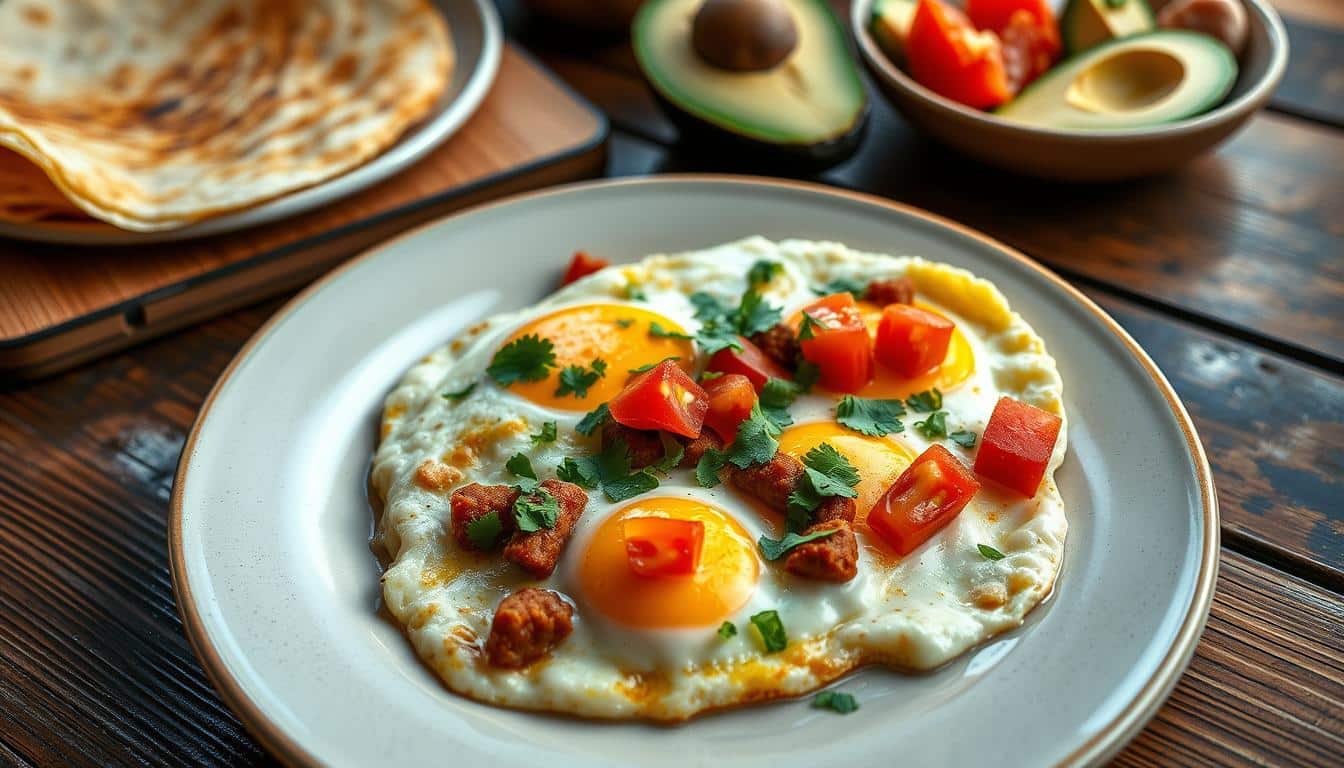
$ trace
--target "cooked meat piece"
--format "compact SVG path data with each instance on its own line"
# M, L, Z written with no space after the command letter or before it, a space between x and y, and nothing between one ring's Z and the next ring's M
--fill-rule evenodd
M909 277L903 277L884 280L877 280L870 282L863 297L865 300L881 306L898 303L903 304L912 304L915 293L915 284Z
M791 372L796 366L799 353L799 346L795 331L787 325L780 323L765 331L759 332L751 336L750 340L758 346L765 355Z
M838 520L848 523L852 523L856 513L856 504L854 499L843 497L831 496L824 498L813 514L813 521L818 524Z
M602 446L604 450L619 439L623 439L629 447L632 468L637 469L652 465L661 460L664 452L659 433L654 430L637 430L612 421L604 425L601 436Z
M835 529L836 533L824 538L804 543L793 549L785 558L784 567L788 572L801 577L817 580L840 583L851 580L857 573L858 551L856 538L848 521L838 519L817 523L807 529L803 533L813 533L820 530Z
M527 533L517 530L503 550L505 559L517 564L537 579L549 577L555 568L563 549L588 501L586 492L577 485L556 479L548 479L540 483L542 488L548 491L557 499L559 510L554 528Z
M487 661L493 666L508 669L521 669L542 658L566 639L573 629L573 607L553 591L535 588L525 588L509 595L502 600L496 610L485 648Z
M695 468L705 453L710 449L721 450L724 445L722 440L709 429L704 429L699 437L685 441L685 445L683 457L681 464L682 468Z
M503 529L506 533L513 530L513 518L511 511L519 493L514 487L507 485L495 485L489 486L473 483L455 490L450 498L452 532L459 545L467 549L477 549L468 537L468 525L478 519L492 512L498 513Z
M727 474L729 482L742 492L762 502L768 507L781 513L786 513L789 497L804 473L804 466L799 460L783 452L776 452L775 456L766 463L742 469L729 465Z

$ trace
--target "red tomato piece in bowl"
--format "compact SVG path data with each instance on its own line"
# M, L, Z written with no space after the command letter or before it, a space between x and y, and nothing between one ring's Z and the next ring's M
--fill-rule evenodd
M629 566L635 574L647 577L684 576L693 575L698 568L704 539L704 525L702 521L654 517L630 517L621 522Z
M790 379L789 373L761 350L759 346L744 337L737 337L742 349L724 348L710 357L706 370L730 374L738 374L746 377L758 394L770 378Z
M981 485L966 468L943 446L935 444L914 460L877 503L867 517L867 524L893 551L902 556L908 555L954 519L965 508Z
M758 399L756 391L748 377L738 374L726 374L704 382L703 387L708 396L709 407L703 424L712 430L726 443L730 443L735 439L738 427L747 418Z
M633 429L648 430L662 430L692 438L699 436L709 407L708 394L673 360L664 360L648 371L635 375L624 388L608 404L610 414L616 422Z
M997 34L1001 42L1003 61L1010 91L1015 94L1054 65L1062 50L1062 42L1058 25L1053 12L1045 0L966 0L966 14L977 29L991 31Z
M573 256L565 272L561 282L561 286L568 285L588 275L596 272L610 265L608 260L592 256L584 251L576 251Z
M1008 397L1002 397L996 405L982 435L974 466L976 473L1027 497L1034 496L1042 480L1055 446L1063 422L1059 416Z
M917 82L944 97L976 109L989 109L1007 101L1012 93L1008 84L1000 42L995 34L976 30L967 17L958 10L938 0L919 0L907 39L906 56L910 73Z
M955 326L951 321L946 318L911 305L893 304L885 307L877 331L875 350L878 361L903 376L911 378L925 374L940 365L946 357Z
M872 343L862 315L852 294L845 292L826 296L803 309L803 326L806 330L800 331L800 349L803 357L818 366L820 383L830 390L850 393L858 391L871 379L873 371L873 358Z

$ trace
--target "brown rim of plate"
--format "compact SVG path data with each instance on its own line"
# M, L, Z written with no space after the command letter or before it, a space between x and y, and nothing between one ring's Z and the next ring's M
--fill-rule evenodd
M202 625L187 578L182 543L182 490L197 437L218 393L253 348L308 298L351 267L400 242L449 219L523 201L599 187L633 187L673 182L751 184L838 197L898 212L933 223L988 246L1033 271L1087 309L1129 349L1163 395L1184 436L1197 470L1204 524L1201 560L1192 600L1173 643L1156 670L1132 701L1097 733L1060 761L1060 765L1096 764L1118 751L1151 719L1188 666L1209 613L1218 569L1220 540L1218 508L1211 468L1187 411L1159 368L1116 321L1077 289L1025 255L981 233L937 215L881 197L817 184L753 176L720 174L670 174L653 177L579 182L516 195L485 203L415 227L343 263L302 290L271 316L244 344L220 376L202 404L181 453L172 489L168 536L170 569L179 613L187 639L215 689L253 737L273 755L289 766L317 766L322 764L261 712L230 672Z

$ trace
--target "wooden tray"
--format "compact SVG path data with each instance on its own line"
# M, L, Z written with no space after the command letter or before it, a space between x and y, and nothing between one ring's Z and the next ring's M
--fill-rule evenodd
M509 44L504 50L496 83L478 111L456 136L408 171L352 197L283 222L197 240L135 247L81 247L48 245L0 239L0 381L39 377L300 285L371 244L446 212L502 195L597 175L603 168L608 127L604 116L524 53Z

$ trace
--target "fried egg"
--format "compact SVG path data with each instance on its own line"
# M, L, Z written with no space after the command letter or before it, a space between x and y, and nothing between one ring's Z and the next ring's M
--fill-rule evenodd
M463 484L515 484L504 464L516 453L527 455L541 478L553 477L563 458L597 453L599 441L575 431L582 416L618 393L633 370L674 356L689 374L703 370L707 356L686 338L700 327L690 295L702 291L733 307L747 289L748 271L762 259L781 265L757 290L789 320L818 297L815 288L839 280L913 279L918 306L952 320L957 327L943 364L924 376L903 379L881 368L859 396L895 399L938 387L949 431L982 432L999 397L1008 396L1063 417L1061 378L1043 343L992 284L958 268L914 257L862 253L838 244L754 237L703 250L650 256L638 263L609 267L571 284L530 308L485 320L414 366L386 399L370 484L381 506L372 545L383 556L382 599L419 654L451 690L482 702L593 717L679 721L704 711L810 692L865 664L879 664L901 671L930 670L1015 626L1050 592L1061 565L1068 520L1052 473L1064 459L1066 429L1061 430L1044 480L1034 497L1024 499L987 482L954 520L911 554L898 557L865 523L867 512L917 456L937 442L969 466L976 449L922 436L907 413L905 430L876 437L854 431L836 421L837 394L817 388L794 401L778 450L799 457L825 442L857 469L858 576L842 585L801 579L763 558L755 542L784 535L784 519L726 484L705 489L686 468L669 471L655 490L616 503L594 490L552 576L536 581L495 553L467 551L451 535L449 496ZM503 597L527 585L560 592L575 607L573 632L544 659L521 670L495 669L482 653L495 608ZM623 519L651 516L700 521L705 541L695 575L654 580L631 573L620 530ZM500 386L485 371L506 343L530 334L554 341L557 365L544 380ZM605 360L608 371L582 394L557 395L561 367ZM785 649L768 653L750 618L765 611L776 611L788 635ZM548 421L557 424L555 441L535 439ZM859 304L869 325L877 323L880 307ZM981 544L1005 554L993 561L980 553Z

